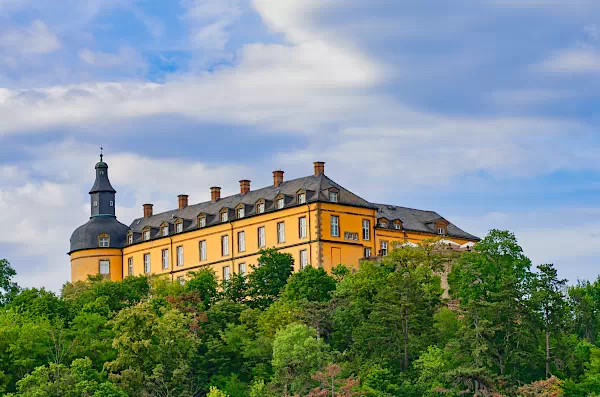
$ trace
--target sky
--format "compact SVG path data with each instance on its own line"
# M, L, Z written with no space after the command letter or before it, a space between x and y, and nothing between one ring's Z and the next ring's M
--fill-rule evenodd
M0 217L0 257L7 258L18 273L17 282L25 287L43 287L56 291L70 278L69 239L73 229L89 220L89 190L94 180L94 168L102 144L112 184L117 189L117 217L125 224L142 215L142 203L152 202L157 212L177 207L177 194L189 194L191 204L210 199L209 186L222 186L224 196L238 192L240 179L251 179L254 189L272 183L272 170L284 169L286 180L312 174L312 161L326 161L326 175L367 200L435 211L470 233L483 236L492 228L513 230L533 264L554 263L564 279L595 279L600 272L600 4L597 0L460 0L456 1L332 0L57 0L0 0Z

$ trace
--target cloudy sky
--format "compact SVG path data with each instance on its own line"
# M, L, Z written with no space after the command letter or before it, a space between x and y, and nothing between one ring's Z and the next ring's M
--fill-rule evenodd
M312 174L312 161L326 161L326 174L370 201L435 210L469 232L483 236L491 227L512 229L535 264L553 261L567 279L595 278L600 271L600 4L597 0L466 0L452 1L338 0L58 0L0 0L0 215L0 256L9 259L18 272L19 284L57 289L71 276L67 253L71 231L89 219L89 195L100 145L104 146L112 182L117 190L117 215L126 224L142 214L142 203L153 202L157 212L177 206L176 194L189 193L191 202L205 201L213 184L222 186L225 194L237 192L239 179L250 178L254 188L271 183L271 170L282 168L287 179Z

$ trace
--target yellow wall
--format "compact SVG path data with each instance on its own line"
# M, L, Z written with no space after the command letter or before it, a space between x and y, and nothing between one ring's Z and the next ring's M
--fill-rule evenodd
M99 273L99 262L102 260L110 260L110 279L117 281L122 279L123 261L122 250L117 248L97 248L99 249L94 249L78 251L71 253L71 280L74 282L87 280L88 275L95 275Z

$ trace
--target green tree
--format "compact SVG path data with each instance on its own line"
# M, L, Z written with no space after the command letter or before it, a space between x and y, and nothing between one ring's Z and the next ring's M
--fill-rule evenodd
M592 283L585 281L578 280L577 284L568 288L569 306L572 308L574 317L573 325L578 335L591 343L596 343L600 319L600 277Z
M327 274L323 268L315 268L308 266L299 272L295 273L290 277L281 296L285 299L296 301L305 300L312 302L325 302L331 298L330 293L335 290L336 286L335 279Z
M12 301L6 307L22 314L26 313L35 317L45 317L51 319L67 319L69 315L67 307L64 301L53 293L44 289L28 288L21 291L13 297Z
M13 297L19 292L19 288L16 282L12 281L16 275L16 271L12 268L8 260L4 259L0 259L0 307L5 305L12 300Z
M252 306L263 309L271 305L283 290L286 285L288 279L293 271L294 260L291 254L279 252L275 249L260 250L260 255L257 266L252 266L252 271L248 276L248 291Z
M322 339L318 339L315 330L308 327L302 324L290 324L284 329L278 332L273 343L273 355L272 364L274 372L274 380L282 389L285 396L289 393L303 393L310 386L311 380L311 375L330 359L329 348Z
M222 283L222 295L224 299L234 302L244 303L247 299L248 293L247 276L238 273L234 273L229 280L224 280Z
M199 294L201 300L206 308L210 307L212 303L214 303L218 296L218 283L215 272L210 268L204 268L196 272L190 272L191 279L187 280L184 287L185 292Z

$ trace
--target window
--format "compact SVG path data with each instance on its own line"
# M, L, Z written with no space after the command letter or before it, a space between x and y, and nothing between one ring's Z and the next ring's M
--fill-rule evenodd
M439 227L438 230L438 234L441 235L445 235L445 229L443 227Z
M169 250L167 249L163 249L162 252L162 268L164 269L168 269L169 267Z
M337 216L332 215L330 218L331 220L331 236L334 237L338 237L340 236L339 223L339 217Z
M299 219L299 238L306 238L307 236L307 224L306 217L302 217L300 218Z
M110 262L107 260L100 260L99 265L99 271L101 275L106 276L110 275Z
M98 202L97 201L93 201L93 207L98 207Z
M277 229L278 243L284 243L285 241L285 226L284 222L279 222L281 223L277 223Z
M258 228L258 247L260 248L264 248L266 245L266 239L265 228L264 226Z
M207 258L207 249L206 240L203 240L199 242L199 245L200 261L205 261Z
M281 209L284 208L284 198L281 198L277 199L277 209Z
M308 264L308 251L305 249L300 251L300 270L303 270Z
M394 223L394 229L399 230L401 229L401 224L399 223Z
M379 227L385 228L387 227L387 223L382 221L379 223Z
M177 266L183 266L184 262L184 250L183 246L178 246L177 248L176 246L177 260Z
M222 252L222 256L226 256L229 255L229 236L227 235L225 235L221 237Z
M239 263L238 268L239 269L238 274L241 276L245 276L246 274L246 264L244 263Z
M305 204L306 202L306 194L304 193L300 193L297 198L298 204Z
M109 237L99 237L99 247L109 247Z
M363 220L362 222L363 240L367 240L366 241L370 240L370 221L368 220Z
M364 251L364 257L367 258L368 258L372 256L371 248L365 248Z
M238 252L244 252L245 250L245 232L243 231L241 231L237 233L238 239Z
M183 222L176 224L176 233L181 233L183 230Z
M150 231L144 231L144 240L150 240Z
M257 204L257 213L260 214L264 213L265 211L265 205L264 203L261 203Z
M130 234L128 237L128 242L129 244L133 244L133 234Z
M239 219L244 217L245 216L245 212L244 208L241 208L237 209L237 218Z
M144 254L144 272L146 273L150 273L151 266L150 259L150 254L148 253L146 254Z
M222 212L221 215L221 222L227 222L228 220L228 212Z
M224 266L223 269L223 280L225 281L229 281L230 279L230 266Z
M132 276L133 274L133 257L129 257L128 260L128 276Z
M114 205L114 201L111 200L110 202L110 206L113 207Z
M177 278L177 282L181 285L183 286L185 283L185 277L183 276L178 276Z
M388 246L388 242L386 241L381 241L381 247L380 252L381 256L386 256L387 254Z
M162 236L168 236L169 234L169 228L168 226L164 226L162 229Z
M338 192L335 192L333 191L329 193L329 196L330 202L337 203L338 201Z
M199 227L201 228L206 226L206 218L204 217L200 217L198 221Z

